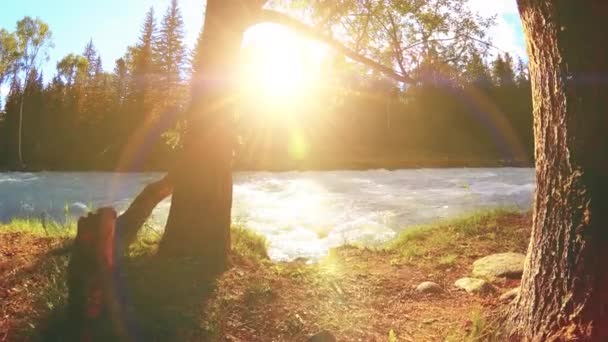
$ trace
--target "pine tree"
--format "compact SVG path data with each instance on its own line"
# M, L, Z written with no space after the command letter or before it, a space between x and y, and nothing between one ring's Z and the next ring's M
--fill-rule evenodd
M513 84L515 80L515 74L513 70L513 62L512 58L509 53L505 53L503 58L499 53L493 64L493 76L495 84L499 86L507 86Z
M201 58L202 60L203 53L201 50L202 45L201 42L203 38L203 31L201 30L197 39L197 41L191 55L191 78L194 79L198 69L200 68Z
M479 54L475 53L471 55L471 57L466 66L464 72L464 77L467 82L480 86L485 86L491 83L491 79L490 74L488 68Z
M516 69L516 75L515 80L518 87L523 87L529 84L529 77L527 65L524 63L521 57L518 57L518 59Z
M6 124L5 129L7 133L3 138L7 147L8 157L8 165L14 165L19 163L19 158L17 149L18 139L19 119L20 103L22 98L21 81L16 75L13 75L8 94L6 98L5 109Z
M172 0L170 5L163 18L159 32L159 38L155 50L157 65L159 69L160 81L162 92L166 99L167 104L174 104L177 98L183 72L187 63L186 54L186 50L183 42L184 30L184 25L182 16L176 0Z
M36 164L40 158L40 148L42 144L42 130L41 123L43 108L43 75L34 67L30 73L24 90L25 104L23 114L23 125L28 128L23 131L22 143L24 155L28 157L29 162Z
M157 33L156 22L153 8L150 8L143 23L139 40L136 46L131 49L131 58L123 58L124 66L127 70L131 65L132 73L133 90L131 100L134 111L131 125L135 125L143 121L152 116L155 111L156 101L156 94L158 86L158 79L157 70L154 59L154 48L157 43ZM128 61L131 60L132 66ZM125 70L120 72L127 72Z
M89 79L92 79L95 73L98 69L97 63L98 55L97 51L95 47L92 39L91 38L85 47L82 56L84 56L87 61L88 61L87 74Z
M112 86L116 105L123 107L129 94L129 71L126 63L124 58L120 58L116 60L116 63L112 77Z

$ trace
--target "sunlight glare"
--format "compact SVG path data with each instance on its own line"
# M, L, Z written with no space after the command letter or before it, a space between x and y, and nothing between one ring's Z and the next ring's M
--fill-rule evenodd
M298 160L304 159L308 153L308 145L304 136L300 132L294 131L296 132L292 132L289 141L288 152L291 158Z
M302 38L280 26L272 24L260 24L247 31L245 35L244 44L242 79L245 94L250 99L258 103L268 106L279 106L292 104L305 93L313 90L314 77L318 72L319 66L326 53L326 47L320 44Z

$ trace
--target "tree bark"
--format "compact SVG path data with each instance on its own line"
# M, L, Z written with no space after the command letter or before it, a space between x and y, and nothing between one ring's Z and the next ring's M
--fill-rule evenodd
M74 327L71 331L73 340L84 341L103 340L99 337L109 334L107 322L116 316L117 309L114 290L114 274L115 268L114 241L116 225L116 212L111 208L101 208L95 213L90 213L85 217L81 217L78 221L78 228L71 255L67 273L68 297L68 316Z
M139 231L151 214L156 205L172 193L173 187L169 175L165 175L161 180L148 184L142 191L133 201L127 210L123 214L119 216L116 222L117 232L117 237L116 241L118 254L124 255L128 248L135 240Z
M259 1L229 0L208 0L201 42L201 53L198 72L194 77L191 106L182 150L175 169L171 170L174 189L171 207L164 235L159 248L159 254L166 256L193 256L200 257L207 262L210 271L221 271L226 267L228 254L230 247L230 231L232 196L233 119L239 56L242 38L251 12L259 10L263 3Z
M608 341L608 212L608 20L608 2L603 0L573 1L517 0L527 39L534 106L534 122L537 187L535 197L533 228L519 296L514 305L510 321L513 335L527 341L567 340Z

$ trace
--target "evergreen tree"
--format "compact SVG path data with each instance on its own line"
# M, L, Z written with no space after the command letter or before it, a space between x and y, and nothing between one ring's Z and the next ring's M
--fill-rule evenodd
M173 104L177 99L180 85L187 60L186 57L186 50L183 42L184 30L184 24L180 9L179 9L177 0L172 0L170 5L164 15L159 32L159 37L155 50L157 63L159 70L161 88L166 100L166 104Z
M129 65L128 61L132 60L133 97L132 99L134 111L134 125L139 121L145 121L147 117L151 117L155 106L155 93L158 87L158 82L157 71L154 59L154 48L157 43L157 31L153 8L150 8L146 15L138 43L131 51L131 58L123 58L120 67L120 72L126 76ZM126 79L121 78L121 82L126 82ZM126 83L120 86L126 86Z
M22 141L24 154L27 155L31 162L35 163L39 158L41 150L40 149L43 143L41 121L43 114L43 75L34 67L29 75L29 79L26 83L23 96L24 96L23 125L28 128L23 131L23 136Z
M466 82L478 85L479 86L486 86L491 83L491 79L489 71L487 66L480 55L476 53L473 53L466 66L464 72L464 78Z
M129 72L124 58L120 58L116 60L116 63L112 77L112 86L115 100L116 104L120 107L124 106L127 99L129 95Z
M521 57L518 57L518 59L516 69L516 75L515 80L518 87L524 87L528 85L529 83L529 78L528 69Z
M21 82L19 78L13 75L8 94L5 101L5 128L7 133L4 139L5 144L8 157L7 164L12 165L16 164L19 160L17 148L18 140L20 102L22 98Z
M512 58L509 53L505 53L503 58L499 53L493 64L493 76L495 84L499 86L507 86L513 84L515 80L515 74L513 70L513 62Z
M203 32L201 29L198 36L197 41L191 55L191 78L195 78L197 71L200 67L202 56L201 46L202 46L201 42L203 38Z
M98 57L98 53L95 47L92 39L90 39L84 49L82 56L86 59L88 63L87 72L88 79L92 79L95 73L98 69L97 62Z

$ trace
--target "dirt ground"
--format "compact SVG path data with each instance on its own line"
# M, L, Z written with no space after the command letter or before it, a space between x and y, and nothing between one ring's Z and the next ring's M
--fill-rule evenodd
M190 306L172 310L190 311L193 304L198 307L196 316L179 328L173 328L168 336L182 340L253 341L304 341L312 334L325 330L330 332L340 341L388 341L390 332L399 341L460 341L476 325L475 312L489 312L506 305L497 300L501 293L518 286L518 280L500 280L495 282L496 292L485 296L471 295L453 288L454 281L470 274L472 262L477 258L495 252L502 252L503 241L492 241L474 236L456 243L467 253L456 252L449 262L439 264L432 252L413 260L404 259L398 251L345 247L334 250L319 263L310 265L303 262L280 263L252 260L242 256L235 256L233 267L222 276L208 296L199 303L193 298L187 298ZM67 253L56 251L66 244L66 240L37 237L26 233L0 233L0 341L23 340L36 329L42 317L49 314L58 303L65 302L64 274L67 263ZM502 216L495 224L524 236L529 234L530 214ZM414 288L423 281L434 281L445 290L437 294L420 294ZM521 242L515 251L525 252L525 243Z

